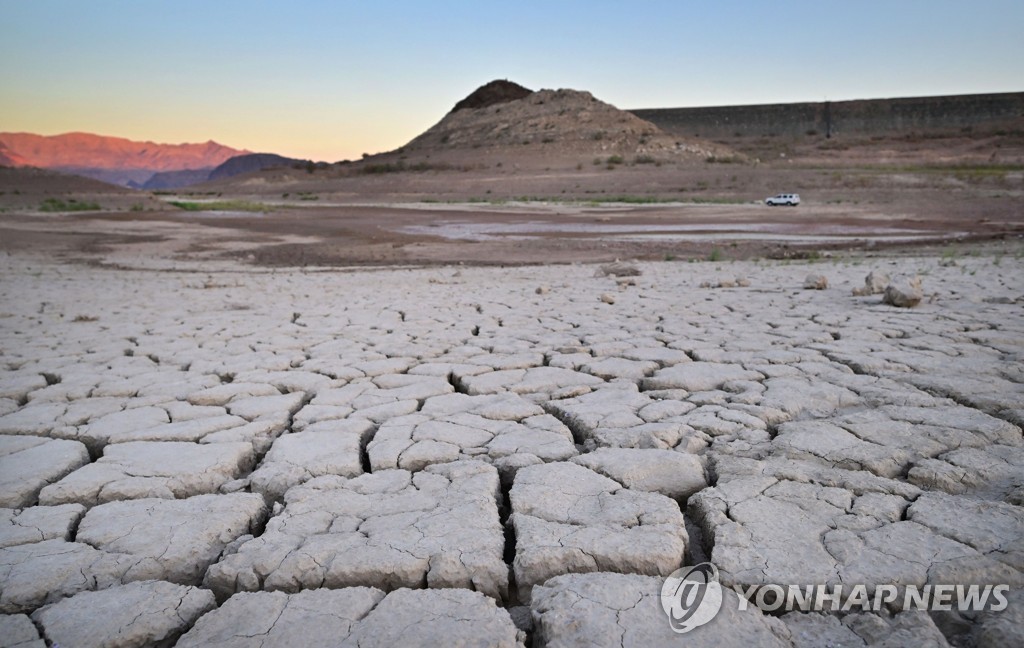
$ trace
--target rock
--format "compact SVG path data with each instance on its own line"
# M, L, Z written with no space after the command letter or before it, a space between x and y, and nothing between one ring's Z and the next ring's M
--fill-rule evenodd
M737 594L723 587L723 602L719 612L711 621L684 634L677 634L671 628L661 603L662 578L631 574L589 573L561 575L535 587L531 604L536 629L533 641L545 646L613 646L625 648L645 648L649 646L745 647L756 646L790 647L789 632L780 620L762 614L756 606L750 605L740 612Z
M600 295L600 299L603 303L611 305L615 303L616 299L614 295L610 293L603 293Z
M601 448L571 459L573 462L614 480L632 490L658 493L679 501L683 501L708 485L702 464L696 455L668 450Z
M865 288L868 292L865 294L880 294L884 293L886 288L891 282L889 275L883 272L872 270L865 278Z
M251 470L254 458L252 446L247 443L219 443L203 445L180 442L131 442L107 446L103 456L96 462L83 467L40 491L40 504L51 505L77 502L87 506L122 499L135 499L151 497L170 498L183 498L205 493L215 493L224 484Z
M535 293L539 295L544 295L550 293L550 287L546 285L541 285L536 288Z
M200 617L217 606L213 594L206 590L156 581L148 581L119 586L96 592L82 592L36 611L32 617L41 627L47 639L57 646L72 646L86 648L116 645L130 647L169 646Z
M823 290L828 288L828 279L824 275L812 274L808 274L805 279L803 284L803 288L806 289Z
M920 277L915 277L912 279L893 282L888 285L885 289L883 297L883 302L892 306L909 308L918 305L923 297L923 294Z
M140 560L125 575L125 579L136 580L158 579L186 585L199 585L207 568L219 558L226 547L238 537L257 531L267 514L265 503L259 495L248 493L225 495L202 495L181 500L147 499L113 502L97 506L90 510L81 523L76 540L106 552L134 556Z
M507 568L503 560L504 540L497 509L498 475L494 467L480 462L462 461L428 466L422 471L386 470L353 478L319 477L289 490L284 511L270 520L264 533L208 569L205 582L222 599L237 591L282 590L290 592L319 587L337 588L364 585L390 590L402 587L469 587L503 601L507 590Z
M701 288L725 288L748 287L751 285L750 280L744 277L721 277L717 279L704 281L698 286Z
M10 436L0 435L0 508L21 508L35 504L42 489L89 462L89 456L85 445L77 441L21 436Z
M553 463L524 467L518 473L509 495L512 508L511 522L516 532L516 553L513 565L521 601L529 601L532 588L559 574L601 571L655 575L667 575L682 565L687 539L682 515L675 501L661 495L625 489L618 483L573 463Z
M620 277L631 277L640 276L642 273L638 267L630 263L615 261L615 262L603 265L598 268L594 275L596 277L605 277L609 276Z
M0 509L0 547L4 547L53 539L70 539L72 532L85 512L85 507L79 504L67 504L58 506L35 506L18 511L13 509Z

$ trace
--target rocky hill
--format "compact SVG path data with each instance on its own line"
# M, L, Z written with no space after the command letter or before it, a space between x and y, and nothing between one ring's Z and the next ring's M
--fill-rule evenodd
M0 133L0 152L15 166L30 166L67 172L127 186L133 182L140 185L156 172L192 169L211 169L231 158L249 152L225 146L212 141L199 144L160 144L148 141L143 142L86 133L70 133L53 136L44 136L27 133Z
M512 157L519 162L532 158L545 163L553 159L570 159L590 162L590 158L618 156L628 161L671 162L689 160L702 160L712 156L732 154L724 146L669 134L653 124L596 98L588 92L567 89L531 91L509 81L496 81L483 86L461 101L438 123L394 153L412 158L429 156L433 161L456 159L485 163L489 160Z

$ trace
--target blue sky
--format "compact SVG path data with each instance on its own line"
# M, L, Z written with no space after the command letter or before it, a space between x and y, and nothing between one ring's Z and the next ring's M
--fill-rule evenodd
M667 1L514 2L437 1L326 2L102 0L0 0L0 131L59 132L82 131L165 142L213 140L236 147L332 161L399 147L440 119L455 102L490 79L507 78L532 88L575 88L623 108L723 105L1014 91L1024 91L1024 3L1020 0L904 0L843 2Z

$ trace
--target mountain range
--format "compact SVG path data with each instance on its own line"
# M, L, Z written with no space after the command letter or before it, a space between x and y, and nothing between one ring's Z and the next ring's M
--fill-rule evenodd
M176 188L273 166L305 165L307 161L264 153L256 153L223 145L213 141L202 143L165 144L77 132L52 136L0 132L0 166L17 167L34 167L83 176L126 187L153 189Z

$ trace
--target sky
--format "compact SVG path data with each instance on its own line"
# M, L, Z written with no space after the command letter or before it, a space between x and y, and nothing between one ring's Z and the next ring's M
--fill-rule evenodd
M685 107L1024 91L1024 0L859 0L855 2L735 0L578 1L346 0L271 1L257 0L0 0L0 132L31 132L48 135L77 131L169 143L214 141L238 148L330 162L398 148L440 120L458 100L492 79L509 79L532 89L569 88L584 90L620 108Z

